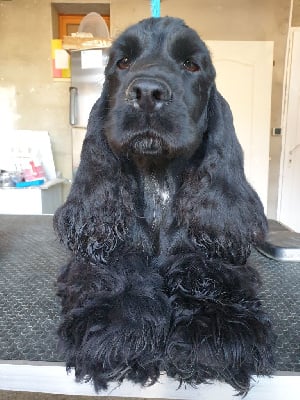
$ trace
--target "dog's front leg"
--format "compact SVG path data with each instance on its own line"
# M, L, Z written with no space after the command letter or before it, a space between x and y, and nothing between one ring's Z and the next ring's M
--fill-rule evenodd
M272 354L271 350L274 338L270 326L270 321L262 309L257 294L258 279L255 270L248 265L238 266L226 264L220 260L205 259L202 255L196 253L172 255L161 269L161 273L165 281L166 293L168 293L173 311L172 325L166 348L166 361L165 368L168 375L185 382L192 384L197 384L216 379L230 384L240 393L245 393L249 390L251 375L266 375L271 374L273 365Z
M105 389L110 381L121 381L127 378L144 385L155 382L159 376L166 338L169 329L170 313L169 300L162 290L163 282L162 277L149 266L148 257L131 253L127 254L119 252L105 264L93 264L87 261L73 259L62 272L58 281L59 287L59 295L62 300L63 316L59 331L60 341L66 357L68 368L74 368L78 380L92 380L97 390Z

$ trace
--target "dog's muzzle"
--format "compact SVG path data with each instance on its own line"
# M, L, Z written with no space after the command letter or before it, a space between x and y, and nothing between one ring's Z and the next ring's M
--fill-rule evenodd
M164 81L156 78L147 78L142 77L138 78L135 78L129 85L126 91L126 99L135 109L139 109L145 112L150 113L159 110L162 106L167 104L171 101L172 97L172 93L171 89L168 84Z

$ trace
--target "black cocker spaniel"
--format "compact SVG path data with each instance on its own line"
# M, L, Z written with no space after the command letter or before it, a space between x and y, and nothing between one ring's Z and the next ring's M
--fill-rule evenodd
M270 375L273 369L272 347L274 339L270 323L257 298L259 279L254 269L246 263L252 246L264 240L267 224L260 200L245 178L243 167L243 155L234 130L230 108L215 87L215 72L208 50L197 34L179 19L166 17L147 19L127 29L113 44L105 74L106 79L101 97L92 109L81 155L81 162L67 201L55 214L54 225L61 239L71 251L72 259L62 271L58 280L59 294L62 301L62 320L59 333L68 368L75 368L77 380L92 380L96 390L105 389L110 381L122 382L125 378L144 385L155 383L163 372L179 381L195 385L215 379L228 383L243 395L249 390L251 375Z

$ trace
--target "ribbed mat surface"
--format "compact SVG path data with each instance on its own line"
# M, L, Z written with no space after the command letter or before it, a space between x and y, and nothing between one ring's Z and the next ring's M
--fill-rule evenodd
M56 326L59 320L59 302L55 294L55 282L59 268L67 260L66 253L54 235L52 224L52 216L45 215L41 216L12 216L0 215L0 360L15 360L60 361L57 352Z
M56 329L59 319L59 303L55 295L55 282L59 269L67 260L67 254L56 239L52 229L52 216L16 216L0 215L0 360L62 361L57 351ZM260 296L263 301L264 307L272 318L275 330L278 337L276 351L277 369L283 371L295 371L300 372L300 263L286 263L270 260L253 250L250 260L251 264L255 266L261 275L263 284Z

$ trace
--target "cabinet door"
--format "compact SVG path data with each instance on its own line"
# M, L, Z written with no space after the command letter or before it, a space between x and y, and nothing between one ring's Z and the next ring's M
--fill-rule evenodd
M260 196L266 212L267 212L268 177L269 165L269 150L270 128L272 72L273 66L273 42L229 41L207 41L217 73L217 85L218 89L230 104L233 114L236 133L244 151L245 167L245 172L248 180Z

